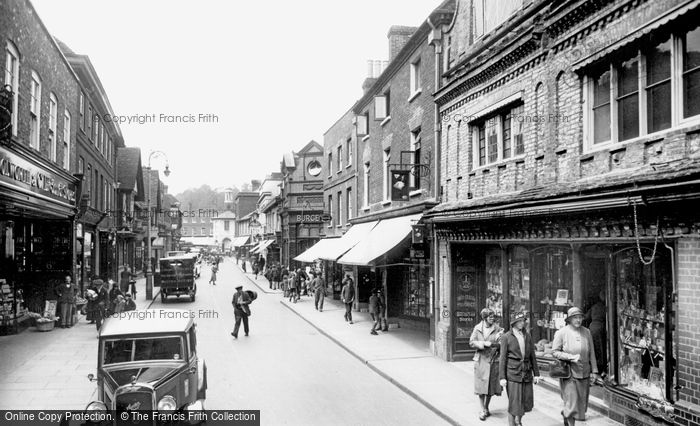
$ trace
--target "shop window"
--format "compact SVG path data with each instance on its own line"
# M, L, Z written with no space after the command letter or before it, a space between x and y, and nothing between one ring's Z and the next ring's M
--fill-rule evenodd
M672 334L667 325L673 320L668 311L670 297L672 290L670 260L659 250L651 263L653 250L649 247L643 247L639 250L635 247L631 247L616 254L614 263L617 286L617 301L618 353L619 357L617 379L619 384L638 394L660 400L671 399L671 386L674 367L672 359L666 356L671 353L672 341ZM644 264L640 258L640 250L644 258Z
M571 249L567 247L551 246L546 246L530 250L531 271L527 271L532 281L530 288L532 313L531 318L531 332L533 339L536 343L546 340L539 348L544 350L542 355L546 355L549 348L551 352L551 345L546 345L552 341L555 331L565 326L566 313L569 307L573 305L572 254Z
M424 318L429 318L430 314L429 299L429 268L427 262L410 266L404 284L403 314L410 316Z
M523 312L527 314L531 311L530 304L530 282L529 253L524 247L514 247L511 254L510 269L509 301L511 315L517 312Z

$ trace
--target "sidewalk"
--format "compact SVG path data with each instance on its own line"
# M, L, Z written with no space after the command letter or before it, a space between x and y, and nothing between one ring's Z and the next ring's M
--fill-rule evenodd
M87 375L91 373L96 374L97 333L95 325L88 322L84 315L79 315L79 321L70 329L55 328L49 332L38 332L35 327L30 327L16 335L0 336L0 409L39 409L82 410L94 397L97 385L88 381ZM137 292L136 299L137 309L146 309L153 301L145 300L146 289L145 278L138 278L136 284ZM154 301L158 295L159 289L154 287Z
M288 299L280 298L281 303L362 362L452 424L459 425L479 424L478 415L480 408L478 397L473 392L473 362L446 362L432 355L428 345L428 335L424 332L404 328L394 329L376 336L370 334L372 323L368 313L352 312L354 325L343 321L344 305L339 301L326 297L323 312L315 311L313 298L302 296L298 303L289 303ZM535 385L535 409L524 416L524 423L542 426L563 424L560 413L562 403L558 392ZM494 397L490 405L492 417L483 423L507 424L507 398L505 391L501 397ZM589 408L586 421L576 423L591 426L611 426L620 424ZM281 293L281 291L270 290L267 279L260 275L256 281L253 274L246 274L264 293Z

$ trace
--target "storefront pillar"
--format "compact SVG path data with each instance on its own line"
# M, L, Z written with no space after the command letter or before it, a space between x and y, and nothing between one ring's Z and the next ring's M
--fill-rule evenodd
M573 274L572 277L573 301L574 305L584 310L584 292L582 280L582 262L580 250L582 245L578 244L571 244L572 254L572 270Z

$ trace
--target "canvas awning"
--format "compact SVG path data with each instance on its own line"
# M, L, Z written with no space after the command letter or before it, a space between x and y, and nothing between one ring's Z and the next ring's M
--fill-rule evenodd
M255 248L251 250L251 253L260 253L275 241L274 239L267 239L269 240L264 240L259 243L258 244Z
M241 236L239 237L235 237L231 242L231 246L234 247L239 247L244 245L248 242L249 236Z
M330 246L319 255L318 259L335 261L340 257L351 249L368 235L377 224L379 221L372 221L353 225L340 239Z
M371 232L338 260L340 264L365 266L369 265L378 258L383 255L406 239L410 234L412 229L412 225L418 222L421 218L422 214L411 215L381 220L371 231Z
M163 237L158 237L154 239L151 245L153 247L164 247L164 241Z
M294 258L294 260L302 262L310 263L314 262L327 252L335 249L335 247L339 242L342 238L324 238L319 241L314 245L305 251Z

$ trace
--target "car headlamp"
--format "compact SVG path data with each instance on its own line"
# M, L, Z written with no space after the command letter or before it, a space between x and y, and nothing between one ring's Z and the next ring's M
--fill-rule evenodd
M103 402L99 401L91 401L87 406L85 410L88 411L106 411L107 409L106 405Z
M175 399L171 396L170 395L166 395L159 401L157 405L157 409L160 411L172 411L176 410L177 407Z

